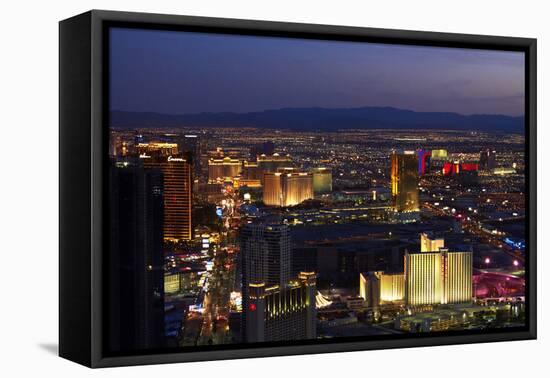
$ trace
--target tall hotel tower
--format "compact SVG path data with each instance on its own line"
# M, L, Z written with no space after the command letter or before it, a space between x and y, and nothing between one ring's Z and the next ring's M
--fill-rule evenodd
M456 252L450 251L444 247L444 240L423 232L421 236L421 247L419 252L406 252L405 257L405 297L407 305L412 306L439 304L462 303L472 301L472 275L473 271L472 264L472 251Z
M276 286L283 287L287 284L291 277L291 254L290 231L288 225L245 224L242 228L240 238L241 253L243 261L243 299L245 296L248 284L261 282L268 286Z
M140 157L145 167L150 168L157 168L161 170L163 175L164 191L164 221L163 226L164 240L175 242L183 240L191 240L192 236L192 203L193 165L190 153L173 156L164 156L141 154Z
M244 340L248 342L255 342L316 338L316 311L315 307L316 279L315 272L301 273L297 279L291 280L291 250L289 229L287 225L246 224L242 229L240 239L242 263L243 332Z
M431 252L407 252L405 255L405 276L406 288L405 292L407 305L412 306L435 304L441 303L441 291L442 287L441 270L441 251L433 251Z
M278 173L263 173L263 201L266 205L271 206L281 206L283 201L282 181L281 178L282 173L276 172Z
M192 189L193 183L192 162L189 156L179 157L175 157L169 156L162 164L162 170L164 177L164 192L165 196L164 203L164 239L172 241L191 240L192 236Z
M418 158L415 151L408 151L400 152L394 151L391 156L391 190L393 205L396 211L401 212L415 212L419 210L418 177Z
M471 302L473 295L472 283L473 265L473 253L470 251L458 252L444 251L442 261L442 279L443 283L441 304L445 304Z

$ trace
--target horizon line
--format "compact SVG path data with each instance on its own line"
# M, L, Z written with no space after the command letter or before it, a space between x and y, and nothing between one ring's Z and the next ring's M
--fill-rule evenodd
M236 114L243 115L241 114L259 113L271 111L288 110L311 109L336 110L349 110L369 108L376 109L391 109L416 113L454 114L466 117L471 116L501 116L513 118L525 118L525 113L517 115L512 115L500 113L463 113L451 111L425 111L415 110L390 106L376 106L364 105L366 106L348 107L334 107L312 106L290 107L268 108L261 110L257 110L241 112L229 111L211 111L193 112L171 113L156 111L109 109L109 112L145 113L149 113L170 116L194 115L215 114Z

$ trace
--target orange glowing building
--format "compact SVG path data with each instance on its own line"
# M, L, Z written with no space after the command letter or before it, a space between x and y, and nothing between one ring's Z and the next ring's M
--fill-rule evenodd
M292 172L288 173L278 172L273 173L264 173L264 183L263 200L266 205L271 206L280 206L284 207L297 205L308 199L314 198L313 189L313 174L304 172Z
M391 156L391 190L393 205L396 211L401 212L414 212L419 211L418 175L418 157L414 151L406 151L402 152L393 152Z
M147 155L140 155L145 167L160 168L163 174L164 194L164 211L163 230L164 240L167 241L177 242L183 240L191 240L192 236L192 191L193 181L192 162L190 156L177 156L159 157L153 158Z

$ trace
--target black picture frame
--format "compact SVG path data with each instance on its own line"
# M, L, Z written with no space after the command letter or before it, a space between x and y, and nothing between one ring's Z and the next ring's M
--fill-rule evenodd
M198 17L93 10L60 22L59 27L59 187L59 356L90 367L101 367L305 354L395 348L519 340L535 339L537 315L536 282L536 39L335 26ZM274 344L199 348L194 352L154 351L147 354L120 356L106 356L103 347L103 253L107 231L104 222L106 190L105 181L108 143L106 122L108 65L106 50L106 28L115 25L153 29L198 31L265 36L276 36L418 45L518 51L525 52L526 61L525 70L526 99L525 103L526 147L528 170L526 177L527 208L526 301L526 327L505 330L428 334L417 334L413 337L381 338L374 340L338 339L327 342L310 341Z

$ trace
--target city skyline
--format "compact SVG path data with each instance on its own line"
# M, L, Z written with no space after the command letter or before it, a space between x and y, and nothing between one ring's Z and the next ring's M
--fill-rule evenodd
M144 330L142 324L164 324L164 345L177 348L217 344L257 343L352 336L371 336L425 332L480 330L490 327L514 328L524 324L525 262L524 136L516 134L495 135L432 130L415 139L413 130L369 131L350 130L331 133L255 129L243 134L240 128L180 129L111 129L110 156L113 171L119 178L132 174L156 179L135 187L112 180L112 205L130 200L145 208L163 198L164 212L179 209L183 222L172 223L158 213L131 210L124 218L114 217L113 275L112 282L124 289L129 308L113 307L112 322L135 318L136 323L126 323L119 329L138 335L135 341L117 342L125 350L153 348L160 340ZM115 256L131 258L133 245L138 260L163 258L164 264L133 265L134 273ZM157 231L154 256L141 253L150 249L151 238L138 238L140 231L154 226ZM192 228L176 238L166 237L178 223ZM173 181L176 176L165 164L182 163L179 170L187 179ZM143 296L156 299L137 307L129 298ZM164 318L159 320L158 298L164 302ZM135 285L144 279L147 286Z
M523 58L520 53L346 42L188 33L113 28L111 32L111 110L127 108L138 112L123 126L109 123L109 194L108 303L104 317L109 331L108 351L121 354L168 348L181 351L201 347L313 340L322 341L352 338L404 337L420 333L504 331L526 327L526 178L527 166L523 120L506 116L436 117L393 109L391 117L376 116L388 109L292 112L296 118L270 112L262 125L256 112L246 118L235 118L233 113L280 106L352 106L371 101L407 108L486 113L495 111L518 115L523 113ZM193 117L166 123L142 113L154 110L181 113L216 109L215 122Z

